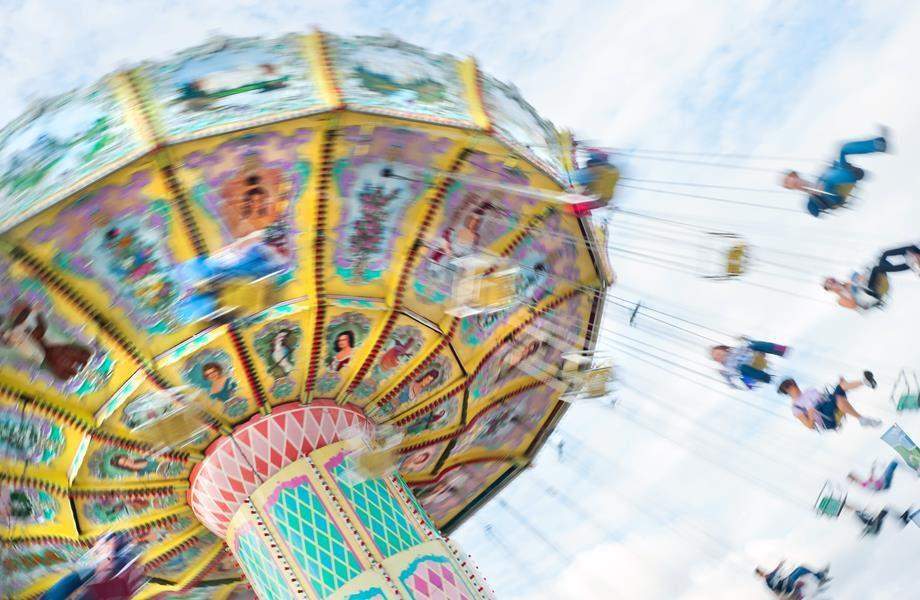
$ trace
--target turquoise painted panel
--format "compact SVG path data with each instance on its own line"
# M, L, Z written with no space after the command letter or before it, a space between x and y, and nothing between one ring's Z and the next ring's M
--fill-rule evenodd
M289 598L291 593L268 549L254 527L250 526L249 528L238 531L236 535L236 549L234 553L253 588L262 600L280 600Z
M274 525L300 569L308 576L313 587L322 596L330 595L343 585L362 572L362 567L349 547L340 531L306 477L301 476L279 484L264 505Z
M343 455L339 455L326 464L326 468L335 478L340 489L351 505L358 518L371 535L374 542L384 557L387 558L421 543L423 541L413 527L402 509L398 500L392 496L383 479L362 479L357 473L352 459Z

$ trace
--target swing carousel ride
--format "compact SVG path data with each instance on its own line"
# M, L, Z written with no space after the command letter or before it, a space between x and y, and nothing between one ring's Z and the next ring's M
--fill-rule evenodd
M594 357L595 329L612 276L604 254L605 235L575 194L572 139L536 114L515 89L482 73L474 61L436 55L390 38L348 38L317 32L274 39L224 39L108 76L93 86L39 103L0 132L0 495L3 597L35 598L72 568L99 537L119 530L135 541L148 582L136 596L171 598L476 598L490 595L473 566L445 537L529 463L574 396L600 393L608 374Z

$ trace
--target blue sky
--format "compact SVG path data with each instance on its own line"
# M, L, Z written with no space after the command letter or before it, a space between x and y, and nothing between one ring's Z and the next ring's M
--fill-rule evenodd
M802 254L779 261L798 270L798 279L785 279L765 265L750 281L779 291L734 282L722 285L613 256L620 283L613 293L727 332L767 337L793 345L794 353L776 369L818 386L870 366L879 373L880 390L853 395L857 407L893 422L886 392L901 366L920 367L920 348L916 345L920 283L906 275L896 279L892 304L884 313L861 317L835 308L817 285L820 276L868 262L879 249L917 239L916 161L920 154L920 113L916 110L920 7L916 2L698 2L561 0L537 2L236 2L201 0L183 5L144 2L0 2L0 68L5 76L5 92L0 98L0 122L14 118L29 100L89 82L122 65L175 52L218 32L230 35L274 35L315 26L345 34L388 32L433 50L475 55L490 74L515 83L544 116L604 145L704 152L830 158L839 140L873 133L876 122L892 126L895 153L858 161L872 173L860 193L859 210L819 221L800 213L750 208L624 189L619 198L623 208L713 224L743 234L756 246ZM780 397L766 390L731 398L662 371L607 341L622 380L619 407L575 406L560 424L568 449L561 462L550 448L502 496L511 510L493 502L454 536L478 561L501 598L573 598L706 599L768 598L751 574L754 564L787 558L820 566L830 561L835 577L830 597L837 599L908 597L920 587L912 566L920 559L920 529L888 529L876 540L859 540L854 522L818 520L809 509L822 483L893 456L872 431L851 424L839 435L817 437L796 425ZM772 189L785 162L732 161L764 172L633 158L622 162L627 177ZM645 319L626 330L624 309L609 306L603 336L623 335L667 349L669 357L702 372L708 365L703 344ZM613 244L663 253L684 250L658 237L662 230L618 214L611 221ZM920 503L920 486L902 471L888 499L854 496L870 505ZM798 208L795 195L717 192L706 195ZM920 417L897 417L914 439L920 438ZM820 168L820 160L792 164L806 172ZM502 544L487 536L487 524Z

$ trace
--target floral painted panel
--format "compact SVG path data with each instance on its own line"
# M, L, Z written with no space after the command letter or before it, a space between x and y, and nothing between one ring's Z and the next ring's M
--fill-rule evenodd
M377 283L391 268L396 243L415 233L414 229L403 231L407 226L415 227L406 217L411 207L429 191L433 175L430 170L436 167L438 160L453 146L449 139L430 136L423 131L380 126L366 131L359 127L347 127L342 136L350 146L351 154L335 159L332 173L338 197L338 219L333 227L332 270L347 284L339 287L343 293L351 286Z
M178 218L172 210L169 199L151 194L150 185L158 176L153 167L134 173L124 185L108 185L76 200L58 213L50 224L36 227L29 236L30 242L38 244L50 243L54 266L78 278L97 282L111 298L112 306L123 310L135 327L142 332L153 334L175 331L178 323L173 308L183 291L174 275L176 259L168 241Z

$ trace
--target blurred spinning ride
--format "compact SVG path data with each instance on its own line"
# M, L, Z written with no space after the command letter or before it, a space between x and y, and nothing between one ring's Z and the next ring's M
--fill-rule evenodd
M345 38L318 32L272 39L224 39L106 77L94 85L40 103L0 132L0 458L4 597L34 598L75 565L93 543L114 530L134 539L147 580L136 597L247 598L245 579L260 598L475 598L489 595L474 568L443 538L527 465L567 407L563 399L603 393L611 371L593 360L596 325L611 276L589 208L576 211L564 200L578 174L570 144L509 86L479 71L474 61L436 55L389 38ZM609 168L593 190L590 202L606 204L616 180Z

